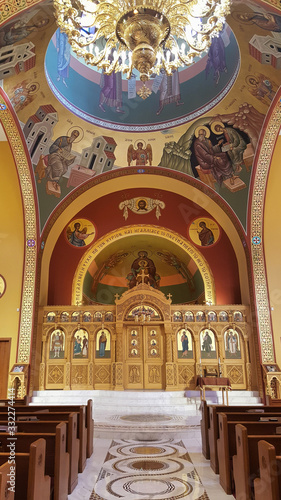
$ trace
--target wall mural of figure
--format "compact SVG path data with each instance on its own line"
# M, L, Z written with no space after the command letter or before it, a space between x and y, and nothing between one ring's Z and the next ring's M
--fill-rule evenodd
M217 359L216 344L214 333L209 328L203 330L200 334L200 338L201 356L202 359Z
M57 138L49 148L49 153L47 156L47 162L46 173L47 179L51 181L55 190L59 190L59 182L61 178L67 171L69 166L73 164L75 160L76 156L71 153L73 143L79 136L79 131L73 129L70 136L61 136Z
M73 357L74 359L81 358L88 358L88 333L85 329L80 329L75 332L73 340Z
M174 70L171 75L167 75L167 73L163 70L161 70L161 77L162 75L161 82L159 88L159 107L157 111L157 115L161 115L160 114L165 106L171 103L176 103L176 107L177 106L185 104L181 100L179 77L178 70Z
M158 257L164 262L173 267L177 270L180 275L184 278L188 285L190 290L193 291L195 290L195 286L192 274L191 273L186 264L173 254L169 252L157 252Z
M153 260L148 257L148 252L143 250L138 252L138 256L133 262L131 266L131 272L127 276L128 284L129 288L132 288L139 284L143 282L152 286L158 289L160 285L160 276L156 272L156 268Z
M116 113L125 113L122 109L122 74L119 72L116 73L114 72L109 75L105 74L103 70L101 77L100 84L101 91L100 89L99 107L104 113L106 112L105 105L111 108L115 108Z
M99 283L101 283L103 279L103 278L109 274L114 268L116 266L124 261L129 254L129 253L124 251L120 251L120 252L110 255L101 265L96 273L94 274L91 289L93 296L94 300L96 297L97 290Z
M238 332L231 328L231 329L226 330L225 335L224 333L225 345L225 355L226 359L241 359L241 352L240 341Z
M55 329L52 333L50 337L50 344L49 359L64 359L65 345L65 335L63 331L59 329Z
M218 135L218 144L222 146L222 151L226 152L231 161L234 172L239 173L244 165L243 158L243 154L247 147L246 143L238 131L231 127L227 127L221 122L214 121L211 125L211 129L214 134Z
M259 27L263 29L268 31L280 33L281 31L281 16L275 13L265 12L266 13L258 12L239 12L235 11L231 14L237 22L244 24L254 24Z
M43 18L33 23L31 20L29 25L23 18L15 21L6 25L0 32L0 47L4 47L10 45L12 45L19 42L25 38L30 37L31 33L45 27L49 22L49 18Z
M214 242L214 235L211 229L206 226L206 222L202 221L199 224L200 228L203 228L198 231L198 236L201 243L201 246L209 246L213 244Z
M69 225L66 230L66 235L68 240L73 246L78 247L82 247L86 245L86 244L90 244L93 240L96 232L93 224L89 221L83 219L78 221L72 221ZM90 230L90 232L87 231Z
M206 67L205 69L206 79L213 69L213 78L216 85L219 83L221 73L227 72L226 62L225 57L225 46L222 38L220 32L217 37L213 37L211 45L208 53L208 57Z
M218 241L220 235L220 231L218 226L216 222L210 218L198 218L193 221L190 225L188 233L191 240L197 245L206 247L212 245Z
M224 180L229 179L231 184L234 185L234 182L237 176L235 176L231 162L227 154L220 149L220 145L213 145L209 138L210 136L210 130L204 126L199 126L195 131L194 151L197 160L202 170L209 173L211 172L220 186Z
M37 82L29 82L28 80L24 80L18 84L7 91L12 105L13 105L15 111L18 112L28 105L35 99L37 93L40 88L40 84Z
M71 48L69 42L68 44L68 39L67 35L58 28L56 32L56 38L57 60L57 71L58 75L57 77L57 81L61 81L66 87L67 85L66 80L69 75L70 53Z
M136 166L145 166L148 162L150 166L151 164L152 166L152 148L150 144L145 145L144 141L138 141L137 144L137 148L136 150L132 144L128 147L127 156L128 166L130 166L132 162L132 161L136 161Z
M248 75L245 80L248 86L248 91L255 97L261 101L265 104L270 105L276 93L278 86L273 80L262 73L255 73L254 75L252 74Z
M193 348L192 337L191 333L187 330L185 329L181 329L177 334L177 341L178 359L192 359L193 357Z
M104 358L108 359L111 357L110 336L110 332L106 329L102 329L98 331L96 338L96 358Z

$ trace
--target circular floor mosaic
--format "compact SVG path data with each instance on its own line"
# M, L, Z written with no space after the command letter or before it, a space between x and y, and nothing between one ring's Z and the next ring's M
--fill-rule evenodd
M131 468L132 468L139 471L151 471L165 469L166 465L165 463L157 461L151 461L144 460L140 461L134 462L130 464Z
M154 415L148 414L141 414L139 415L131 415L121 416L120 419L125 421L136 422L152 422L169 421L173 420L173 417L168 415L164 415L158 414Z

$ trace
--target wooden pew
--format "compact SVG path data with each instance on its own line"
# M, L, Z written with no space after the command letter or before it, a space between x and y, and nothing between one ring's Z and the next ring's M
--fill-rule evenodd
M0 500L14 500L14 491L10 489L12 488L11 487L9 483L10 477L7 475L10 474L10 464L6 461L4 464L0 466Z
M16 467L15 484L15 491L14 496L5 496L5 490L4 492L4 496L2 496L2 489L0 489L0 499L3 500L50 500L51 491L50 490L50 478L45 475L45 459L46 443L42 438L33 442L28 453L16 453L15 456ZM0 455L0 472L5 465L6 472L7 470L6 465L11 453L1 452ZM8 464L9 472L10 470L10 464ZM6 485L10 486L6 481ZM9 494L13 492L8 492Z
M201 413L202 417L200 423L201 430L202 448L202 453L206 459L210 459L210 451L208 435L208 431L210 426L210 422L208 406L206 400L202 400L201 403Z
M79 440L77 437L77 413L71 413L68 417L68 421L66 422L67 428L67 439L66 450L69 454L69 471L68 494L72 493L78 482L79 445ZM61 421L49 421L45 420L29 421L20 421L16 420L15 425L19 433L33 433L37 434L52 433L56 433L56 427ZM7 422L3 421L0 421L0 430L2 426L6 426Z
M211 405L206 408L205 413L209 410L209 424L210 426L207 432L204 428L204 436L208 436L209 449L210 457L210 464L213 471L217 474L219 473L218 465L217 446L217 440L219 436L218 425L218 415L221 413L246 413L255 414L254 411L258 412L259 415L261 411L264 413L281 413L281 407L257 406L256 407L250 406L231 406L215 405ZM201 421L201 434L202 432L202 428L207 420L206 416L204 422Z
M237 424L241 423L247 430L250 435L272 435L276 436L276 428L281 427L281 422L251 422L227 421L227 415L223 414L219 414L219 438L217 441L217 448L219 464L219 472L220 476L219 480L221 485L228 495L233 491L232 476L232 458L236 453L236 440L235 431Z
M266 440L275 447L277 456L281 454L281 435L252 435L248 434L247 428L239 423L236 427L236 440L237 454L233 456L233 471L235 486L235 493L237 500L250 500L253 496L253 480L259 476L259 463L258 444L260 440ZM267 500L267 495L264 495L264 500Z
M67 434L66 423L62 422L56 426L54 433L42 433L38 434L34 433L14 433L16 449L16 453L26 453L30 450L30 445L39 438L43 438L46 442L45 469L47 474L54 479L54 500L66 500L68 495L69 467L69 455L66 451L66 446ZM10 436L9 433L0 433L0 439L3 451L9 452L8 446L10 442L9 440Z
M258 442L259 465L260 477L255 479L254 480L254 490L255 500L276 500L280 500L281 482L281 457L276 456L276 451L274 446L266 441L262 440Z
M51 413L63 413L78 412L79 414L78 422L79 428L80 450L79 473L84 470L86 463L86 458L88 458L92 455L93 451L94 422L93 419L93 404L92 400L88 400L87 406L83 405L79 406L80 405L66 406L62 405L32 406L22 406L16 411L23 413L34 413L43 412L47 411ZM4 420L1 417L1 412L5 413L7 411L7 407L0 407L0 420Z
M272 396L266 395L266 405L273 406L280 406L281 404L281 399L274 399L270 397Z
M25 406L29 405L32 399L32 397L26 395L24 398L18 399L14 399L13 402L13 406ZM0 406L8 406L8 405L10 401L9 399L0 399Z
M41 500L50 498L51 478L45 474L46 443L44 439L40 438L34 442L30 446L30 453L28 473L28 484L27 499L29 500L34 499L39 499Z
M87 430L85 426L85 406L79 407L79 412L72 412L77 415L78 419L77 428L78 426L79 451L79 455L78 470L81 474L86 466L87 434ZM26 410L22 412L21 409L16 411L15 416L17 420L21 418L35 417L39 420L50 421L68 422L70 412L52 412L47 409L36 411L27 412ZM8 413L4 413L3 411L0 411L0 417L1 421L8 419Z

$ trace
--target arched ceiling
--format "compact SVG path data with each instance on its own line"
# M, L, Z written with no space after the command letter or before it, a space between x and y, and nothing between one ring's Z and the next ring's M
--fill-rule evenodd
M22 126L34 173L35 198L38 203L38 215L42 237L42 275L41 302L47 302L49 262L51 288L49 292L50 301L56 297L55 280L58 264L54 265L59 253L63 254L65 242L65 228L76 217L86 216L98 229L96 239L101 235L101 219L105 213L103 232L124 226L123 214L115 206L111 212L109 194L140 187L143 191L136 194L145 197L145 188L162 189L180 194L184 199L181 210L171 203L169 210L170 220L161 218L161 225L176 231L180 217L185 225L180 234L189 239L187 228L196 215L211 216L221 227L226 238L209 250L207 260L212 269L212 254L220 245L224 272L229 273L227 255L231 255L230 262L234 262L242 296L248 300L247 267L243 246L247 238L247 215L250 189L259 134L268 109L276 92L280 80L279 57L281 17L274 9L259 1L246 2L234 1L223 35L214 42L212 52L188 70L177 73L157 88L156 81L150 83L154 89L153 96L144 103L137 96L129 100L127 87L123 83L119 103L103 99L107 90L103 85L102 76L91 70L77 71L79 62L66 48L56 30L53 12L49 2L44 2L23 12L0 28L0 50L28 51L28 63L19 70L6 61L3 86ZM222 141L227 142L232 136L241 141L240 160L231 156L231 148L221 151L222 169L219 176L212 168L211 175L204 173L195 146L199 128L205 128L214 148L220 148L219 141L221 137L213 126L219 120L227 129ZM83 214L83 207L90 206L90 196L98 201L94 212ZM66 161L57 158L53 148L59 147L70 155ZM150 214L142 214L134 223L145 225L151 223ZM272 44L270 58L262 58L265 44ZM89 90L84 91L77 73L82 73ZM160 244L153 240L151 252L156 252ZM204 212L194 212L193 200ZM129 163L134 168L134 176L126 167ZM79 259L74 258L71 277ZM150 193L150 199L157 199L158 193ZM141 143L142 154L138 154L137 143ZM234 174L233 184L230 181L230 168ZM155 166L150 176L150 165Z

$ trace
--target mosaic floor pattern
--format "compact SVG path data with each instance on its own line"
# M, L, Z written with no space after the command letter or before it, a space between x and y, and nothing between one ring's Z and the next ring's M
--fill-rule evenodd
M234 497L225 493L219 484L219 476L215 474L210 467L210 462L203 457L201 450L201 435L199 423L199 416L178 421L185 424L183 429L172 430L167 428L166 416L162 416L152 421L151 416L146 424L146 432L139 432L140 428L145 422L139 422L139 416L129 415L124 420L122 415L116 415L114 419L110 417L104 418L109 429L104 429L102 433L95 428L94 451L92 457L87 460L87 464L83 473L79 475L78 484L72 494L68 496L68 500L175 500L179 499L192 500L234 500ZM128 432L124 432L121 425L117 427L113 425L109 433L110 420L115 421L124 426L131 426ZM173 416L172 422L177 423L178 416Z
M112 441L91 496L89 500L104 500L114 498L135 499L150 499L161 500L189 498L193 500L209 500L207 493L184 445L181 440L171 439L156 441L122 440Z

